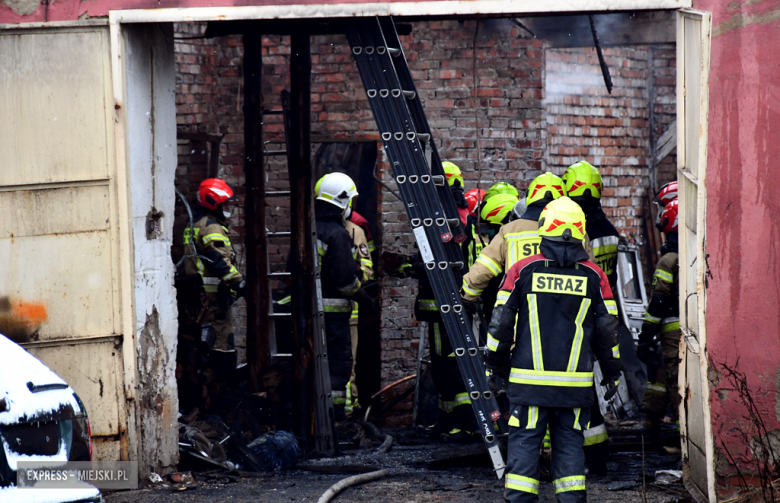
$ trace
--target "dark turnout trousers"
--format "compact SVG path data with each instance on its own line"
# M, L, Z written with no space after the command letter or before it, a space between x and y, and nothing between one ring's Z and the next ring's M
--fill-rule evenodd
M429 337L432 379L439 395L440 423L448 432L452 427L470 432L477 431L478 427L469 396L448 335L442 322L430 322L429 327Z
M581 409L525 406L513 404L509 423L508 460L505 480L506 494L511 503L538 503L540 467L539 462L540 451L548 425L550 431L552 446L552 465L551 472L558 503L583 503L587 502L585 486L585 462L583 450L583 432L588 424L590 411L586 408Z
M349 323L351 312L325 312L324 317L327 345L329 370L333 402L336 419L341 420L345 418L346 388L352 372L352 364L351 335Z

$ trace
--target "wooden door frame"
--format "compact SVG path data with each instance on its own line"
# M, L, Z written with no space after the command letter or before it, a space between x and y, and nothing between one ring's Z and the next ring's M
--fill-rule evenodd
M683 460L689 459L686 439L688 435L686 402L689 398L687 391L688 353L695 353L698 357L704 427L707 482L707 495L703 494L696 485L686 480L686 487L698 501L716 503L717 493L715 488L714 453L709 390L706 327L706 292L705 285L706 263L706 172L707 160L709 97L709 79L712 13L690 9L678 10L677 25L677 169L678 177L683 176L697 186L697 239L695 260L688 257L684 234L687 202L684 189L679 191L679 227L683 232L679 248L680 278L685 282L687 277L682 268L696 262L696 292L688 292L686 285L682 285L679 298L681 326L683 333L680 343L680 366L678 382L683 398L679 411ZM686 18L701 21L701 55L693 55L696 61L701 60L701 84L700 93L698 163L696 176L686 165L685 76L686 58L684 32ZM687 297L697 295L698 335L687 330ZM690 475L689 470L683 470L687 479Z

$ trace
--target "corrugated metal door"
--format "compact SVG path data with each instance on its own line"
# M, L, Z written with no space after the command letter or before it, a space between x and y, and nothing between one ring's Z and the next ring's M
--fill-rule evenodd
M49 319L39 330L38 339L24 346L66 380L85 402L90 418L95 459L127 459L126 422L119 269L118 220L114 130L108 26L89 26L78 28L6 31L0 33L0 214L0 293L45 304Z
M709 58L710 46L711 13L684 10L679 12L677 26L677 102L679 210L679 251L680 323L683 334L680 351L681 362L679 384L684 397L680 412L683 453L686 485L699 501L716 501L710 412L705 315L706 238L705 233L707 135Z

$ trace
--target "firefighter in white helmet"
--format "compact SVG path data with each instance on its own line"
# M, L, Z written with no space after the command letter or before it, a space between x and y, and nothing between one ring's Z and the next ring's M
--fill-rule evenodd
M365 276L353 257L353 242L349 232L345 229L344 216L352 199L358 195L354 181L345 173L329 173L319 181L316 188L315 213L317 232L317 247L321 276L321 282L331 386L335 415L337 420L345 419L346 390L351 376L353 359L350 326L350 319L353 308L353 301L366 302L360 296L367 297L361 289L361 279Z

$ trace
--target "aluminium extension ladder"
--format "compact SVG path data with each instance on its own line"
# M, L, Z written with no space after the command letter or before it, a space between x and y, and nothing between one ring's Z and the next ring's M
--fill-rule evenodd
M393 22L392 18L361 18L346 21L346 30L351 49L400 192L446 328L484 440L499 479L504 475L505 463L497 439L507 432L506 422L499 410L496 398L488 386L478 340L472 330L472 324L463 307L459 293L464 265L458 242L462 242L465 236L431 133Z

